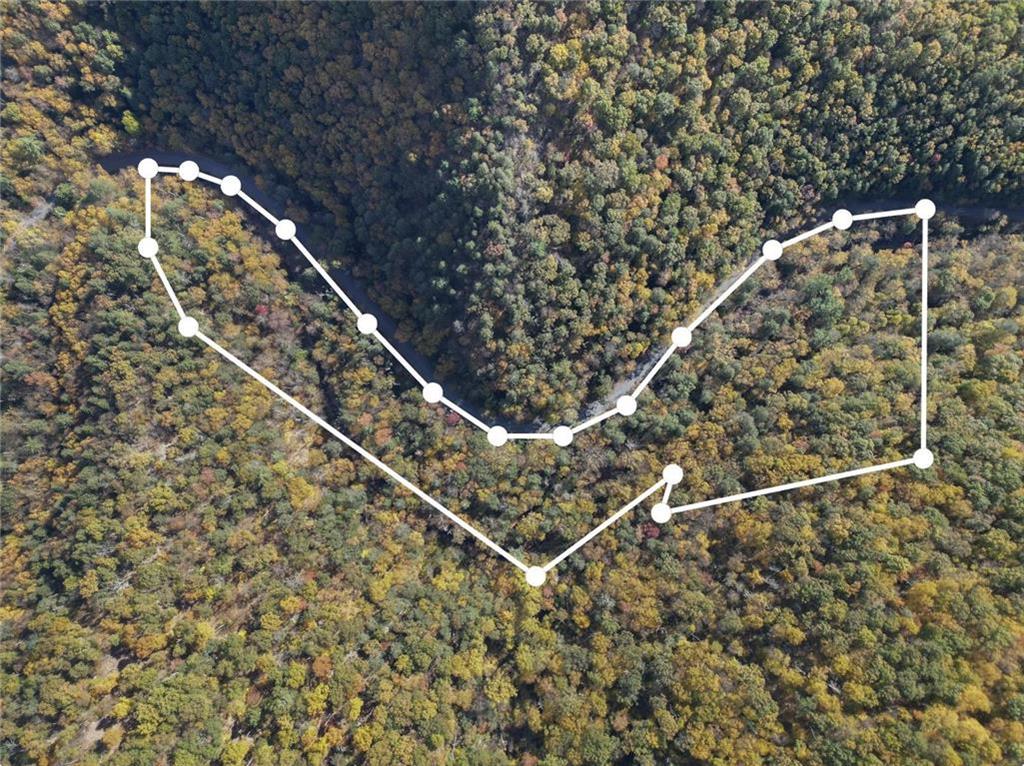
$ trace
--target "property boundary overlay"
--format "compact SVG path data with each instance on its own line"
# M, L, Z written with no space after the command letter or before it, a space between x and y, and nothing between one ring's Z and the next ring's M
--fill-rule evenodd
M652 520L662 525L677 514L912 465L923 470L932 467L935 458L927 446L928 306L928 224L937 209L929 199L921 199L914 207L858 214L840 208L829 221L785 240L770 239L763 244L761 255L713 299L690 324L674 327L667 347L632 393L618 397L615 407L574 425L560 425L549 431L510 433L502 426L487 424L447 398L440 383L427 380L379 331L377 317L360 309L298 238L296 226L291 220L277 218L242 190L241 180L231 174L221 178L202 172L196 162L186 161L177 166L162 166L149 157L139 162L137 170L144 182L144 236L137 245L140 255L150 261L177 314L177 329L184 338L195 338L255 381L498 555L523 572L529 586L541 587L552 569L660 490L663 494L650 510ZM152 180L160 174L174 175L186 182L200 180L218 187L225 196L239 198L273 225L276 236L294 246L353 314L359 332L371 336L420 384L425 402L444 406L486 433L488 443L498 448L513 440L547 440L562 448L570 445L575 435L616 416L629 417L638 410L638 398L674 354L690 345L694 331L767 262L779 260L786 249L829 230L847 230L857 221L913 215L921 219L921 280L919 446L912 457L674 507L669 505L670 494L683 479L683 469L673 462L663 467L662 477L566 549L541 565L529 565L283 390L200 330L197 320L185 312L158 258L159 245L152 235Z

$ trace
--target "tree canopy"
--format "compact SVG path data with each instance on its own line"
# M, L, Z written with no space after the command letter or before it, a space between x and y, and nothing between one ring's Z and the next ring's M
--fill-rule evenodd
M3 555L0 559L0 762L15 764L449 764L544 766L691 764L1012 764L1024 760L1024 339L1024 239L1019 226L1024 85L1020 3L820 4L87 4L5 0L2 128ZM353 271L448 381L489 412L552 423L613 392L770 237L807 228L840 207L933 197L930 306L932 470L909 468L685 514L658 526L639 508L560 566L540 589L203 347L177 335L175 314L137 243L143 231L142 184L136 171L105 172L103 157L156 146L237 162L311 236L310 249ZM742 287L659 376L633 418L611 420L562 449L535 443L491 447L482 432L432 406L265 226L215 189L163 176L154 187L154 232L169 280L212 338L531 562L577 539L677 461L686 471L672 502L694 501L907 456L916 448L920 290L920 223L910 217L854 225L796 246Z

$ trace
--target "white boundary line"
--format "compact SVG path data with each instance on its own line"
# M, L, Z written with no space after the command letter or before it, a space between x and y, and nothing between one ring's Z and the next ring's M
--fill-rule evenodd
M154 255L152 259L154 267L162 284L170 299L180 319L184 319L186 315L175 292L170 284L168 279L157 257Z
M578 424L571 429L573 434L579 433L594 426L615 415L619 414L617 409L612 408Z
M273 225L277 226L279 220L243 191L239 191L237 196L258 212Z
M765 256L761 256L749 267L733 282L707 307L701 312L698 316L688 327L691 333L705 321L726 299L749 279L768 260Z
M467 411L447 398L442 395L440 402L486 433L490 430L490 426L484 423Z
M800 488L892 469L915 464L915 458L910 458L837 473L815 478L788 483L771 487L703 501L677 506L670 509L673 514L706 508Z
M293 238L292 242L323 279L342 300L358 320L362 315L362 313L355 304L323 267L297 238ZM398 359L400 356L397 351L393 351L389 346L384 346ZM402 358L401 360L408 370L412 366ZM416 373L415 377L419 380L424 379Z
M372 334L377 341L396 358L415 380L419 383L421 387L425 387L429 383L416 369L413 365L406 360L378 330L374 330ZM486 425L483 430L487 430Z
M829 222L802 233L782 242L782 245L784 249L810 238L818 234L829 230L833 228L833 224Z
M152 178L146 178L144 184L145 206L145 237L150 239L152 234L151 229L151 208L152 186Z
M546 573L555 567L562 561L576 551L646 499L653 494L665 484L664 479L651 486L631 501L622 507L606 520L589 532L568 548L545 564L542 568Z
M636 387L632 393L633 398L638 397L647 387L650 384L661 369L676 352L676 347L671 344L652 368Z
M317 415L200 331L196 330L195 336L225 359L233 364L358 454L423 501L443 514L460 527L521 570L525 572L528 568L523 562L446 507L381 460Z
M361 332L372 335L424 388L424 396L430 403L441 403L487 433L492 445L511 440L552 440L563 447L571 442L573 436L621 412L618 406L569 428L563 425L551 432L511 433L486 424L444 396L439 385L429 382L378 332L376 318L362 312L295 236L293 222L276 218L243 192L234 175L222 179L200 172L196 164L188 161L177 168L160 166L152 159L144 159L137 168L144 181L145 219L144 238L139 244L139 252L151 262L179 317L178 330L184 337L195 337L324 430L525 574L527 583L537 588L544 583L548 572L663 487L662 500L652 508L651 515L656 522L665 523L675 514L910 465L925 469L932 465L933 455L927 448L927 379L928 219L934 215L935 205L923 199L913 208L852 216L847 210L837 211L831 223L821 225L781 243L774 239L764 244L764 253L721 293L688 327L679 327L672 333L672 344L634 391L631 409L635 411L635 396L643 391L676 350L689 345L694 330L767 261L779 259L786 247L833 228L846 230L853 221L916 213L922 222L921 392L920 399L920 448L910 458L670 508L667 503L673 489L682 479L682 469L675 465L666 466L662 478L613 513L610 517L542 566L527 566L524 562L371 453L200 331L196 320L185 313L157 257L158 245L151 237L152 179L159 173L176 173L185 180L201 179L219 185L227 196L238 196L274 225L280 239L290 240L355 315ZM492 439L495 429L501 430L501 439Z
M852 216L852 221L863 221L891 217L909 215L913 215L917 213L916 208L903 208L892 210L868 213L856 214Z
M920 335L921 350L920 355L920 449L927 450L927 406L928 384L928 266L928 240L929 220L925 218L921 220L922 230L922 246L921 308L920 315L921 320Z

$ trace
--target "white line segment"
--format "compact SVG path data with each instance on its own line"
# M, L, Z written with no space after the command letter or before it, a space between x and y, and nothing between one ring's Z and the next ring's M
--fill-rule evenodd
M604 412L594 416L578 424L571 429L574 434L579 433L592 427L617 414L618 413L617 409L613 408Z
M273 225L275 226L279 223L279 219L278 219L270 213L261 205L243 191L239 191L237 196L247 203L251 207L259 213Z
M442 396L440 402L447 406L447 407L460 415L465 419L486 433L490 427L479 419L446 397Z
M765 263L769 260L766 256L761 256L749 267L726 289L707 307L699 315L688 327L692 332L701 324L734 292L754 274Z
M927 449L928 369L928 229L929 223L928 219L922 219L922 243L921 247L922 257L921 311L920 316L921 320L920 337L921 348L920 357L920 449Z
M603 531L654 493L664 485L664 479L658 481L620 509L606 520L585 535L572 545L543 566L544 571L549 571L570 555Z
M420 385L421 387L426 386L428 382L404 356L378 331L374 330L372 334L375 339L398 361Z
M184 318L186 315L178 298L166 275L158 258L154 255L152 259L154 267L163 286L180 318Z
M396 482L414 494L424 502L437 510L489 548L500 555L518 568L525 572L528 567L520 560L446 507L315 413L310 410L200 331L196 331L196 337L224 358L233 364L358 454L364 459L386 474Z
M898 209L868 213L856 214L852 216L852 221L861 221L872 220L891 217L895 217L915 214L915 208Z
M152 189L151 178L144 178L145 190L145 223L144 227L145 231L145 237L150 238L152 234L151 229L151 201Z
M636 387L631 395L636 398L644 391L661 369L675 353L676 349L675 345L670 345L663 353L657 362Z
M692 331L700 325L768 260L773 260L763 254L709 304L686 329ZM307 261L345 304L358 320L364 314L355 303L297 237L293 236L288 240L300 251ZM375 337L421 386L427 385L426 378L390 343L378 332L373 332ZM641 381L631 395L635 398L648 387L674 353L677 347L673 344L666 349L653 367ZM785 248L818 234L834 228L834 224L829 221L781 243L773 242L777 247ZM244 191L230 192L238 197L275 226L280 220L264 208ZM869 217L883 217L914 213L915 209L911 208L857 216L852 216L853 220L859 220ZM480 419L469 416L463 408L449 407L455 412L483 430L488 428ZM220 186L224 179L198 171L197 177ZM593 423L580 424L573 429L574 434L606 419L602 418ZM159 171L178 174L179 168L160 166ZM521 433L508 438L528 438ZM237 179L229 175L232 181L237 185Z
M789 247L833 228L834 224L830 221L782 242L783 249Z
M319 262L297 238L292 238L292 242L324 280L342 300L356 317L357 319L363 314L355 304L323 267Z
M673 514L706 508L800 488L876 472L888 470L914 464L914 458L909 458L882 464L875 465L832 474L820 477L798 481L766 488L698 502L674 507L670 510Z

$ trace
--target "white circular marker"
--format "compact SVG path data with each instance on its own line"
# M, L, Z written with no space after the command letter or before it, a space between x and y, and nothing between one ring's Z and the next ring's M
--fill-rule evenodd
M138 250L141 255L146 258L151 258L155 256L159 249L158 244L155 239L149 237L145 237L138 242Z
M145 158L138 163L137 169L140 176L145 179L151 179L157 175L159 168L158 163L153 158Z
M936 206L930 199L922 199L917 202L914 209L916 214L920 219L925 220L932 218L936 211Z
M637 401L632 395L623 395L618 398L616 402L616 407L617 411L620 415L629 416L635 413L637 409Z
M679 348L687 347L692 341L692 332L689 328L680 326L674 329L671 336L673 345Z
M376 317L374 315L367 313L362 313L357 320L357 327L360 332L364 334L371 334L376 330L378 325Z
M775 239L772 239L765 242L762 248L763 255L770 260L777 260L781 257L783 250L782 243Z
M544 584L546 577L546 572L541 567L535 566L531 566L526 570L525 575L526 582L533 587L539 587Z
M671 516L671 511L669 506L665 503L659 502L652 507L651 514L652 520L660 524L667 522Z
M184 161L179 165L178 174L181 179L187 181L193 181L197 179L200 171L197 163L193 161Z
M440 401L443 396L443 390L441 385L435 382L431 382L424 385L422 393L425 401L432 404Z
M553 438L556 445L561 446L568 446L573 440L573 431L567 426L562 425L555 428L553 432Z
M181 335L185 337L194 337L198 331L198 321L189 315L180 319L178 323L178 330Z
M228 175L223 178L220 185L221 191L227 196L236 196L241 190L241 182L236 176Z
M282 219L275 225L275 232L278 237L283 240L289 240L295 236L296 228L295 223L288 219Z
M493 426L487 430L487 438L490 444L494 446L502 446L508 441L508 432L503 426Z
M852 213L846 209L839 209L833 214L832 223L835 228L839 230L847 230L852 226L853 220Z
M682 467L675 463L664 466L662 475L664 480L669 484L676 485L682 480L684 473Z
M932 466L934 461L934 455L928 448L921 448L914 452L913 458L915 466L920 469L926 469Z

